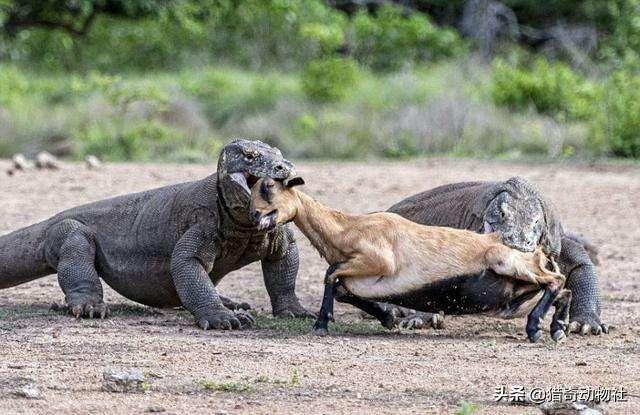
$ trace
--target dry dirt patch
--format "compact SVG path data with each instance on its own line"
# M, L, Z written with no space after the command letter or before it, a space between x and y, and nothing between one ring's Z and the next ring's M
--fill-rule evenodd
M637 413L640 406L640 212L640 167L508 163L462 160L430 159L409 162L331 163L300 163L298 170L308 183L306 190L316 198L332 206L354 212L380 211L412 193L453 181L503 179L520 174L535 182L555 205L567 228L588 235L601 249L602 264L599 269L604 300L602 320L616 327L610 335L597 337L572 336L559 346L547 338L534 346L526 342L523 320L507 321L484 317L447 317L445 330L387 332L371 321L362 321L352 307L337 305L337 319L345 323L333 325L333 335L319 339L310 335L310 321L276 321L268 317L268 301L257 264L227 276L220 286L227 294L252 303L260 313L258 328L240 332L204 332L196 328L187 312L171 310L156 310L136 305L107 288L106 297L116 314L106 321L77 321L48 311L49 303L63 299L54 276L0 292L0 413L140 413L153 410L174 413L454 413L463 401L475 402L479 413L494 414L539 413L534 408L499 405L492 402L493 390L499 385L535 387L625 387L632 395L627 403L609 405L610 413ZM82 165L71 164L58 171L31 171L11 177L0 175L0 234L45 218L65 208L103 198L203 177L213 172L214 165L119 164L88 172ZM304 304L314 311L319 307L322 274L326 266L302 235L298 235L302 261L297 290ZM147 378L146 393L117 394L101 391L102 372L110 367L140 368ZM30 400L13 394L15 389L35 383L43 398ZM10 164L0 161L0 172Z

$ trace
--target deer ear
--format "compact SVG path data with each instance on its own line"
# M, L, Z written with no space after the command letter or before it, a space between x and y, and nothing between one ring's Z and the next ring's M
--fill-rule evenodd
M284 180L284 184L287 188L291 188L297 186L306 184L305 183L305 181L300 177L292 177L294 178L286 179Z

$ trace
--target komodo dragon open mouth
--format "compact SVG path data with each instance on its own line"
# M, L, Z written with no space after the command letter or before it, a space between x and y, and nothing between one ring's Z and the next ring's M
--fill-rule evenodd
M256 223L257 229L262 231L267 230L267 231L275 228L276 224L277 209L275 209L261 217Z
M237 172L235 173L231 173L230 176L233 181L237 183L250 195L251 193L251 189L260 178L248 172Z

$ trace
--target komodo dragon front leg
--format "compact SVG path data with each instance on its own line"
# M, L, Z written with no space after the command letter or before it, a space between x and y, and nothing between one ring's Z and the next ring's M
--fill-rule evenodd
M204 329L235 329L249 327L253 322L252 317L247 314L235 312L225 307L209 275L220 249L218 239L214 237L201 226L197 225L185 232L175 246L171 260L171 275L178 295L184 307L194 315L199 326Z
M65 304L63 308L77 318L82 317L98 317L103 318L108 315L109 311L103 300L103 291L99 276L95 268L95 256L96 250L95 235L87 226L80 222L72 219L65 219L53 225L46 231L45 240L45 258L49 266L57 270L59 284L65 295Z
M270 242L270 254L265 258L261 262L263 273L264 282L271 301L273 315L277 317L303 317L316 318L314 314L306 310L300 303L295 293L295 287L296 279L299 267L299 255L293 232L287 224L282 232L274 233L273 239Z
M570 311L571 316L570 331L578 332L582 335L608 333L608 325L601 323L600 318L601 299L595 267L591 260L588 252L582 244L568 237L563 237L561 252L559 258L559 265L561 270L567 277L566 287L572 292Z

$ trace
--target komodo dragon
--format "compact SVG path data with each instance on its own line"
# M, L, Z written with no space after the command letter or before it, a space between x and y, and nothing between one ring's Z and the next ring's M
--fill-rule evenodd
M109 308L104 304L101 279L123 296L146 305L158 307L183 306L194 315L197 323L202 329L236 329L251 325L252 317L233 310L243 306L219 295L215 286L225 274L261 259L265 285L271 300L273 314L277 316L309 317L314 316L301 306L294 292L298 266L298 252L291 229L282 225L270 232L257 231L248 215L250 187L261 175L284 179L292 173L293 165L283 157L280 151L259 141L236 140L227 144L221 151L217 172L201 180L178 184L108 199L66 210L49 219L0 237L0 288L12 287L57 272L59 284L65 295L66 309L76 317L106 317Z
M567 277L566 286L572 292L569 330L598 335L609 330L600 320L600 295L596 270L591 258L593 247L584 239L576 235L565 233L553 210L532 184L517 176L503 182L470 182L445 185L409 197L392 206L389 210L415 222L427 225L445 226L484 232L498 232L506 245L524 251L533 251L538 244L549 254L556 257L561 271ZM522 306L538 292L537 287L518 283L499 277L490 270L471 278L453 278L446 282L405 295L400 298L387 299L388 303L398 304L411 309L442 311L453 314L466 314L492 311L507 317L516 310L522 312ZM430 314L421 319L427 323L434 320ZM554 340L562 337L561 333L551 333Z

